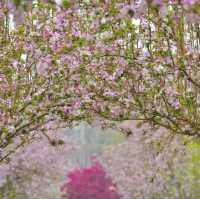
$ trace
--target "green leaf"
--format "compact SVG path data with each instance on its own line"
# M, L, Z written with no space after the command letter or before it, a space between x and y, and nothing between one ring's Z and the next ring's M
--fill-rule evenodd
M70 1L68 0L63 0L62 3L64 8L69 8L70 6Z
M103 23L105 24L101 24L100 27L100 31L104 32L109 30L110 26L108 23Z
M21 0L14 0L14 4L17 6L19 6L21 4Z
M76 38L73 38L73 47L76 48L82 47L86 45L86 39L78 37L74 37Z

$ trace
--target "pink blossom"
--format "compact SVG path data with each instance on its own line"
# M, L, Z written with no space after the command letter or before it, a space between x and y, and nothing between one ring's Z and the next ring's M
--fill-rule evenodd
M42 58L37 64L36 66L38 74L43 75L47 75L48 73L48 69L50 68L51 62L51 57L49 56Z
M113 184L111 178L106 176L106 174L103 168L100 163L96 162L92 167L86 168L78 170L71 171L67 176L68 177L70 181L63 186L61 190L64 192L66 192L69 199L119 199L120 195L118 194L116 189Z

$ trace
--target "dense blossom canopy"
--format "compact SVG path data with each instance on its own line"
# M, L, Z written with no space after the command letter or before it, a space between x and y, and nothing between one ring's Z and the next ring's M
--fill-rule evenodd
M199 23L200 19L200 5L198 0L152 0L128 1L124 0L112 1L101 0L89 1L64 1L57 6L53 1L1 1L0 6L0 129L0 149L4 149L18 136L23 144L33 138L36 133L40 132L44 133L47 128L57 128L48 124L53 121L69 126L75 121L85 120L91 122L95 120L102 122L103 126L126 120L140 120L156 126L162 126L174 132L199 137L200 116L199 112L200 104L200 97L199 93L200 87L199 75L200 31ZM21 14L17 18L17 12ZM12 19L14 15L14 25Z

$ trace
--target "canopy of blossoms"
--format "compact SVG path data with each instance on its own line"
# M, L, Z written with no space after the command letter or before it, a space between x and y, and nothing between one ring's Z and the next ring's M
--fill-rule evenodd
M138 120L149 123L156 127L164 127L175 133L199 137L200 119L200 93L199 69L200 57L200 5L198 0L147 0L133 1L123 0L113 1L101 0L87 1L69 0L59 4L52 3L48 1L0 1L0 149L6 149L17 137L20 145L27 142L40 132L44 134L47 129L62 126L71 126L74 122L82 120L89 122L100 121L103 126L113 125L124 120ZM21 8L21 14L17 14Z

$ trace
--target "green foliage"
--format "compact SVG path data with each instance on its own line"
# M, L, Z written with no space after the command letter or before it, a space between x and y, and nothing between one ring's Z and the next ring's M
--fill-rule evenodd
M13 0L16 6L19 6L21 4L21 0Z
M17 194L16 191L16 190L11 180L12 179L7 178L7 182L5 183L3 187L0 187L0 199L16 199Z
M86 41L84 38L76 37L75 37L72 39L73 43L73 47L76 48L80 48L86 45Z
M63 0L62 3L64 7L64 8L68 8L70 5L70 0Z
M189 154L183 156L184 163L180 167L175 169L175 176L176 186L175 191L177 192L178 190L180 197L181 195L181 199L189 199L187 198L193 199L200 198L200 185L199 181L200 177L200 144L192 139L186 138L187 141L186 146L189 150Z
M107 23L103 23L102 25L101 23L100 30L102 32L109 31L110 27L111 26Z

